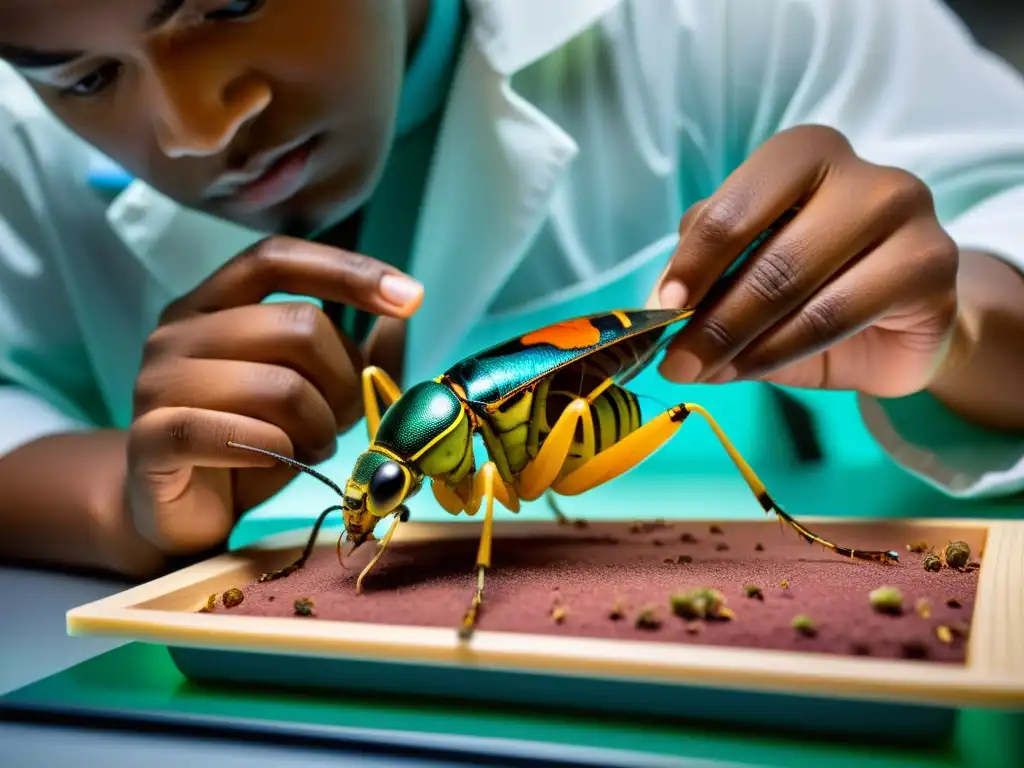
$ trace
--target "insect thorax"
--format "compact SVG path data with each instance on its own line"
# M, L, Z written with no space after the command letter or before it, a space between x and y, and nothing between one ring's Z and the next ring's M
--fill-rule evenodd
M424 381L413 386L384 412L374 440L374 445L382 448L424 475L436 477L457 473L461 476L465 465L472 462L472 428L462 403L448 387L435 381Z

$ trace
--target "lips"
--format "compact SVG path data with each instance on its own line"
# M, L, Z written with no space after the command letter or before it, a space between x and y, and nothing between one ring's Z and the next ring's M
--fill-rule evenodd
M319 136L305 138L254 157L242 169L228 172L219 177L209 192L207 196L225 199L229 204L251 210L265 209L284 201L300 190L306 181L309 162L318 142Z

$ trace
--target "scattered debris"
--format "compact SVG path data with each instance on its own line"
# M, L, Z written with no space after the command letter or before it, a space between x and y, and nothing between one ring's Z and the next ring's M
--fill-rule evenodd
M946 605L952 608L958 608L962 607L961 602L955 597L950 597L945 600Z
M614 602L610 612L609 613L609 618L614 621L618 621L625 617L626 610L625 601L618 597Z
M313 616L314 601L310 598L300 598L294 601L294 610L297 615L308 616Z
M812 637L817 634L817 629L810 617L805 614L799 614L792 619L791 625L794 629L805 636Z
M727 544L723 542L716 544L715 549L717 551L727 551L731 547Z
M696 543L699 541L695 536L688 532L683 532L680 537L680 541L684 543Z
M872 606L878 613L898 614L902 613L902 603L903 599L902 594L897 588L885 586L883 586L869 592L869 599Z
M640 629L655 630L661 627L661 619L657 614L657 610L655 606L651 605L643 608L638 614L635 621L636 628Z
M922 618L930 618L931 614L931 603L927 598L921 597L915 603L915 612Z
M678 593L670 596L670 605L673 613L685 619L728 619L736 616L726 608L724 596L717 590L710 588L699 588L687 593Z
M941 570L942 562L938 556L934 554L928 554L923 561L923 566L926 571L937 572Z
M208 597L205 605L201 607L198 611L200 613L209 613L213 612L216 604L217 596L215 593L211 593Z
M759 586L752 584L747 584L743 587L745 595L749 598L757 599L763 602L764 598L763 592Z
M943 560L948 567L960 569L966 567L970 559L970 547L963 541L950 542L943 552Z
M929 551L929 545L924 541L920 541L918 542L906 545L907 551L913 553L923 553Z
M948 626L954 635L963 638L968 638L970 631L970 627L966 622L958 621Z
M709 533L717 535L723 535L724 531L721 527L715 524L709 525Z
M239 589L233 588L224 592L222 596L222 600L226 608L232 608L241 604L244 600L244 593Z
M679 555L676 561L677 563L682 564L688 564L693 562L693 557L689 555Z
M901 647L902 653L905 658L912 659L924 659L928 657L928 647L922 642L913 640L902 643Z

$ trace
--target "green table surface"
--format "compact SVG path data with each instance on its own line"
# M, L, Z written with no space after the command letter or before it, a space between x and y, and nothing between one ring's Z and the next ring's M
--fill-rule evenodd
M433 701L404 702L366 697L356 700L335 695L301 692L289 693L196 684L184 678L161 646L131 643L0 698L0 706L51 709L59 702L60 709L171 714L185 719L212 720L226 718L279 723L362 726L393 733L398 741L407 733L523 740L544 743L642 752L662 756L681 756L762 766L881 765L903 768L930 766L1016 766L1024 752L1020 714L973 711L962 712L959 728L947 744L937 744L933 750L903 750L898 747L796 739L787 735L745 732L676 723L649 723L613 718L502 708L482 710Z

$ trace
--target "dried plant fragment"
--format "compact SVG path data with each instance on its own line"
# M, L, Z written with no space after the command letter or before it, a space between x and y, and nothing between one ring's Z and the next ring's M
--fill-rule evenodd
M796 631L805 636L812 637L817 635L817 628L812 620L805 614L799 614L792 619L791 625Z
M970 560L970 547L964 541L956 541L948 544L943 552L943 559L946 565L952 568L964 568Z
M902 603L903 599L902 594L898 589L893 587L883 586L869 592L869 601L876 612L896 615L902 613Z
M717 590L710 588L699 588L687 593L678 593L670 596L670 605L673 613L685 619L725 619L730 617L722 612L726 609L724 596Z
M923 618L929 618L931 615L931 603L927 598L921 597L915 603L915 610L918 615Z
M635 625L638 629L655 630L661 627L661 620L657 614L656 606L647 606L640 611L636 618Z
M208 597L205 605L201 607L198 611L200 613L212 613L216 605L217 596L215 593L211 593Z

